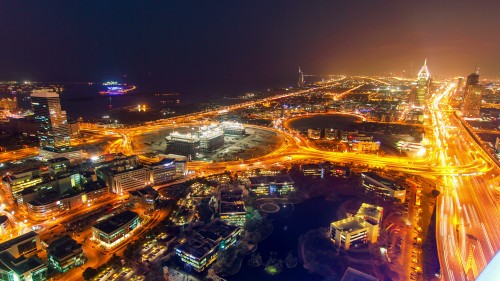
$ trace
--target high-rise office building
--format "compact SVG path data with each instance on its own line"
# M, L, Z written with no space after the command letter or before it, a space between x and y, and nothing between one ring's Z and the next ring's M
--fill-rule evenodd
M70 146L70 140L67 122L66 112L61 110L59 94L46 89L36 90L31 94L31 104L35 117L35 119L38 125L38 134L41 147L49 147L56 148Z
M418 107L422 107L425 105L425 101L428 97L429 93L430 79L430 74L425 60L424 64L418 74L417 85L416 90L416 94L414 102L414 106Z
M479 75L477 67L475 72L469 75L468 74L465 90L462 109L462 113L466 116L471 117L480 117L481 102L482 100L483 86L479 82Z

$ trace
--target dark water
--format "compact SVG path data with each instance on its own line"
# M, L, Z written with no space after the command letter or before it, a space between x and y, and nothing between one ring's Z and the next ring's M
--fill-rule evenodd
M354 116L337 114L329 114L327 115L318 115L309 117L305 117L291 122L290 124L294 129L301 130L305 130L309 128L332 128L344 130L347 129L350 124L354 121L362 120L359 118Z
M260 253L263 259L263 265L257 268L249 267L247 263L249 256L245 257L240 271L236 275L225 277L228 281L252 281L256 280L261 281L299 281L308 280L314 281L325 279L317 275L309 273L303 266L300 260L297 266L292 269L288 269L284 263L282 273L272 276L264 272L264 267L271 251L277 252L277 258L284 260L290 250L298 258L298 240L301 235L306 233L310 230L322 227L328 227L331 222L337 219L336 210L340 203L339 201L333 202L327 201L321 198L314 198L293 206L293 212L284 217L275 219L273 223L273 233L266 239L259 244L256 252ZM281 215L286 212L281 209Z

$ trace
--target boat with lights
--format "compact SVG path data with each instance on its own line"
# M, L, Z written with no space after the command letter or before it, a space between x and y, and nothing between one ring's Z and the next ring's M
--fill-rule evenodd
M101 96L102 95L123 95L131 91L136 89L137 88L133 85L121 84L115 81L109 81L102 84L104 88L104 89L100 91Z

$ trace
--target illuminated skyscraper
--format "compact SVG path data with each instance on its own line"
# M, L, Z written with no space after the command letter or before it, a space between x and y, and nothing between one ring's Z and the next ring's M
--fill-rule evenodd
M61 110L59 94L46 89L41 90L35 90L31 95L31 104L35 117L35 119L38 124L38 134L41 147L49 147L56 148L70 146L69 128L68 130L66 112Z
M467 77L467 81L465 89L464 99L462 108L462 112L465 116L477 118L480 117L481 102L482 100L483 86L479 82L479 70L476 68L475 72L471 74Z
M304 75L300 67L299 66L299 71L298 86L301 87L303 86L305 81L304 80Z
M417 107L422 107L425 105L425 101L429 94L430 78L430 74L425 60L424 64L418 74L417 85L416 90L416 94L414 102L414 106Z

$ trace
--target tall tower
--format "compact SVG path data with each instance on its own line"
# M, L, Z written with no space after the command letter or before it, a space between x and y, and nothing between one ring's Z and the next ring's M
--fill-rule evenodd
M426 63L427 60L425 60L423 65L418 74L416 93L415 101L414 102L414 106L418 107L422 107L425 105L425 101L428 97L429 93L430 78L430 74Z
M35 117L36 122L38 123L38 138L39 136L40 147L49 147L56 148L70 146L70 140L67 122L66 112L61 110L59 94L47 89L43 89L41 90L35 90L31 95L31 104Z
M477 118L480 117L480 112L482 99L483 87L479 82L479 70L477 66L474 72L467 76L467 80L465 88L464 98L463 102L462 111L465 116Z
M301 87L304 85L304 75L300 67L299 66L299 71L298 86Z

